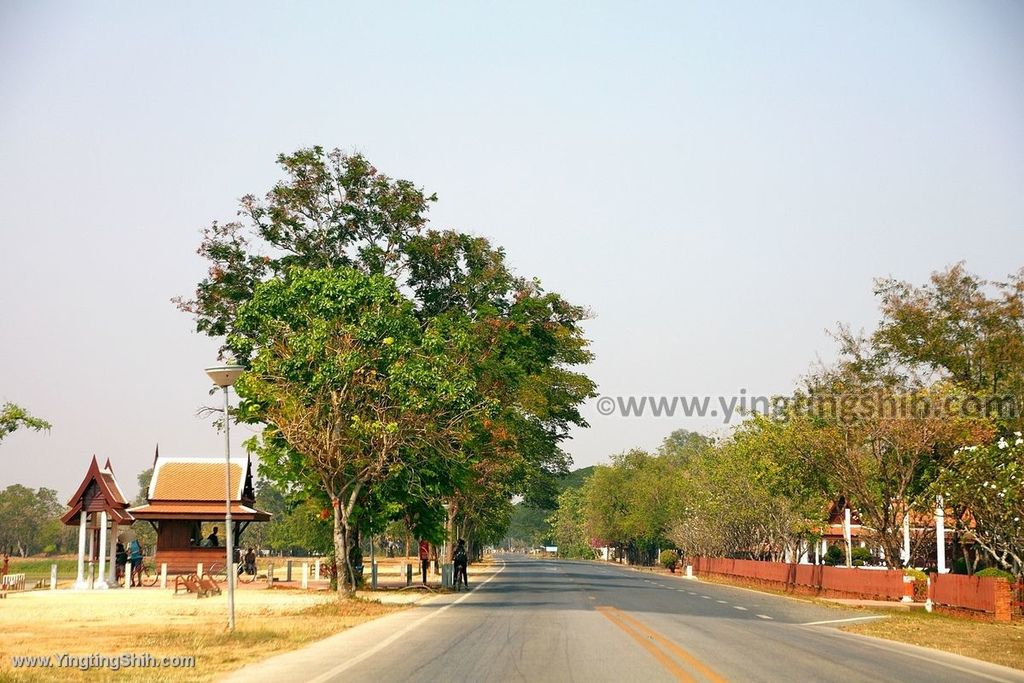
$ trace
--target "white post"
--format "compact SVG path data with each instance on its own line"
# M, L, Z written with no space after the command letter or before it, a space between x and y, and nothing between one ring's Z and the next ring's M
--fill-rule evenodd
M75 590L81 590L87 588L84 573L84 560L86 548L87 520L88 513L83 509L80 514L79 544L77 570L77 576L75 586Z
M87 586L90 590L94 588L95 572L94 558L95 550L95 535L92 529L87 529L87 543L88 567Z
M851 511L848 505L845 509L844 522L843 529L846 546L846 567L852 567L852 536L851 515Z
M118 524L115 520L111 519L111 529L109 543L108 570L107 584L108 588L114 588L118 587L116 576L116 549Z
M309 575L309 566L308 562L303 562L302 567L301 584L301 588L304 590L308 589Z
M909 567L911 559L910 534L910 514L909 509L906 509L903 521L903 544L901 556L901 560L905 566Z
M160 574L160 588L166 588L167 582L167 563L161 563Z
M197 562L197 568L196 572L197 576L201 577L203 574L203 563L199 562L198 564Z
M107 585L105 578L107 543L107 512L104 510L100 512L100 535L98 547L98 560L97 581L95 585L96 589L106 589Z
M316 581L320 579L321 560L317 559L315 562L314 577Z
M944 516L944 503L942 495L936 497L935 523L936 527L937 570L941 574L947 573L945 558L945 539Z
M50 590L56 590L57 578L57 564L51 564L50 583Z

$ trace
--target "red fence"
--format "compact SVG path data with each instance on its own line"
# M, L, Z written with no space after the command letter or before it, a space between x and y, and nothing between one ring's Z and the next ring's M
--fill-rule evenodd
M998 621L1008 621L1012 618L1014 586L1004 579L996 577L983 577L947 574L930 574L929 599L938 606L989 615Z
M852 568L842 568L801 564L769 562L722 558L700 558L687 559L695 574L717 575L771 585L788 590L845 597L891 600L900 600L906 595L912 595L913 584L905 582L903 573L898 570L875 570Z

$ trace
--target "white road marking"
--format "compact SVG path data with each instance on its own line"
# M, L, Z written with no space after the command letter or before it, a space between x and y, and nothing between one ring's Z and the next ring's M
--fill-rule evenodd
M762 619L768 620L772 620L774 618L772 617L767 615L761 614L757 614L756 616Z
M810 622L803 623L798 625L804 626L819 625L837 623L845 623L865 620L880 619L887 618L883 615L876 615L874 616L867 616L842 619L827 620Z
M747 608L742 606L734 606L734 610L735 609L743 611L747 611Z
M716 600L717 603L722 604L728 604L727 601L721 600Z
M710 596L704 595L700 596L704 599L711 599Z
M310 683L324 683L353 666L374 655L425 622L468 598L481 587L497 577L507 565L503 562L501 568L484 581L476 585L474 589L455 600L411 623L380 642L375 646L346 661L315 678L308 679Z

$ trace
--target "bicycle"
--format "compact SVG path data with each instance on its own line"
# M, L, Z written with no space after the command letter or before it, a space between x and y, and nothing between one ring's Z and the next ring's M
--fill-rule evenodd
M255 566L251 568L247 568L243 563L236 563L237 582L250 583L256 580L258 573ZM225 563L212 563L206 572L218 583L225 583L228 578L228 574Z
M141 567L137 570L138 582L144 587L151 587L157 584L159 580L159 574L156 570L152 561L143 560ZM126 579L131 571L130 567L130 563L125 565L125 570L117 578L117 583L124 588Z

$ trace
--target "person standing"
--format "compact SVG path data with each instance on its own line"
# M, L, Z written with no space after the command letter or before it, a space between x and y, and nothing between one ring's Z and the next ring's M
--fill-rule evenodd
M427 578L430 561L430 543L424 539L419 542L419 558L421 566L422 582L425 586L427 583Z
M116 580L119 584L124 579L125 575L125 570L128 560L128 554L124 544L121 540L116 543L115 558Z
M130 579L130 585L133 587L142 585L141 577L143 560L143 552L141 543L137 538L133 538L129 545Z
M452 557L454 569L454 587L458 591L461 579L463 587L468 588L468 578L467 574L468 558L464 540L459 538Z

